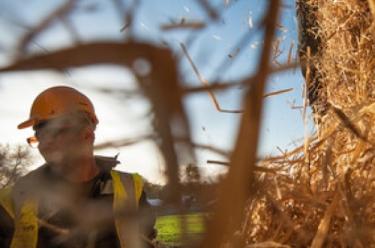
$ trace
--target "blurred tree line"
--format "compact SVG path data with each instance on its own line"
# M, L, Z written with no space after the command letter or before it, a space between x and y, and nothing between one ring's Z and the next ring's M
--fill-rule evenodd
M14 146L6 145L0 145L0 188L2 188L13 184L19 177L23 175L29 170L31 165L33 161L33 158L28 147L19 145Z

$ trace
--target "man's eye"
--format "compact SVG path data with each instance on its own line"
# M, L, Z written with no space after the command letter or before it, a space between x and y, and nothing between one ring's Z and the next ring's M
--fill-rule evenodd
M44 128L48 122L47 121L44 121L39 123L35 126L34 130L35 129L36 130Z
M53 133L53 130L49 129L48 126L44 126L41 128L39 128L35 130L35 137L40 138L41 136L49 133L49 134Z

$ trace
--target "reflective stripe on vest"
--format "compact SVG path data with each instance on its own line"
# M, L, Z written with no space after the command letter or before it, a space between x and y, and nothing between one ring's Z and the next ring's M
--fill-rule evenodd
M38 231L38 224L37 213L38 207L36 202L30 199L30 200L25 201L16 217L15 222L15 229L10 248L33 248L37 247Z
M13 219L14 219L15 215L14 211L14 207L13 202L11 197L12 189L11 187L7 187L0 190L0 204L5 210L9 216Z
M143 187L143 182L141 178L138 174L132 174L132 180L129 180L131 176L128 174L117 173L116 171L111 171L114 194L113 208L115 216L115 224L117 235L119 239L121 248L130 247L135 248L140 247L139 231L139 227L134 219L135 210L137 210ZM124 189L128 189L127 191Z
M132 209L137 210L139 202L143 189L143 179L137 174L127 174L112 170L111 170L113 193L113 208L115 215L115 225L117 234L122 248L137 247L133 237L135 233L138 240L138 231L133 225L131 229L129 229L128 221L124 218L126 214L125 210ZM5 188L0 190L0 204L14 220L15 228L11 244L11 248L37 248L38 230L38 206L36 202L30 199L26 200L22 205L18 213L15 214L14 205L12 199L12 188Z

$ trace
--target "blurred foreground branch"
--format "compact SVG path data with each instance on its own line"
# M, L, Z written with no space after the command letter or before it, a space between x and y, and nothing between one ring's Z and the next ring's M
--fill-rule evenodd
M260 60L258 64L259 67L255 77L256 84L252 88L248 89L244 103L245 109L241 122L237 140L230 161L230 168L228 174L220 191L218 206L215 217L209 224L208 233L203 243L203 247L220 247L224 242L229 241L236 247L243 247L245 240L234 241L232 236L242 223L243 213L247 202L252 193L256 189L251 189L251 185L253 181L254 166L256 162L257 151L263 101L263 97L265 85L269 72L269 67L271 56L273 38L277 23L280 2L277 0L273 0L269 2L268 8L264 16L265 26L265 32L264 43Z

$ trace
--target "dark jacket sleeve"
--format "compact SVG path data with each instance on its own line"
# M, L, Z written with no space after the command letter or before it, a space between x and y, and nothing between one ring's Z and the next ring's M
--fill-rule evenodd
M11 242L12 236L14 231L14 227L12 218L11 218L2 206L0 206L0 247L9 247Z
M143 190L140 200L139 204L140 218L140 223L141 233L150 241L154 240L156 237L157 232L155 228L156 216L155 212L150 204L148 203L146 194ZM148 247L152 247L150 244ZM146 243L148 243L147 240Z

